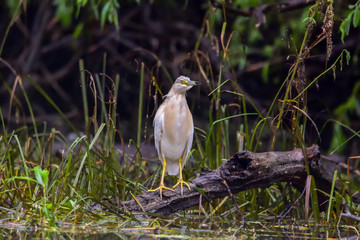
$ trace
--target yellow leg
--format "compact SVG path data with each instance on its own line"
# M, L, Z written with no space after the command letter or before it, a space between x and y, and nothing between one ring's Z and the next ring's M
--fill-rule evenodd
M183 184L184 184L188 187L189 191L191 189L187 182L183 181L182 172L182 159L180 158L178 162L179 162L179 171L180 173L178 182L173 186L174 190L180 183L181 189L181 195L183 195Z
M161 178L160 185L158 188L150 190L147 191L152 192L154 192L158 190L160 191L160 197L162 200L162 190L164 189L172 191L174 191L173 189L169 188L164 185L164 179L166 167L166 160L164 157L163 163L163 167L162 174Z

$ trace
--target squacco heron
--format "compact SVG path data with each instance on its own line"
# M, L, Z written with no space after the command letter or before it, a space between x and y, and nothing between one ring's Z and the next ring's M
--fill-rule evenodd
M154 138L159 160L162 162L163 169L159 188L148 191L160 191L160 196L162 199L162 190L168 190L173 191L173 189L169 188L164 185L164 176L166 171L170 175L175 175L179 174L179 181L172 187L175 188L180 184L181 190L181 195L183 195L183 185L186 185L190 191L190 186L183 180L182 173L182 169L192 146L194 129L193 119L187 103L185 93L195 85L199 85L201 82L192 81L187 77L183 76L179 76L166 96L164 101L160 106L156 113L153 124L154 126Z

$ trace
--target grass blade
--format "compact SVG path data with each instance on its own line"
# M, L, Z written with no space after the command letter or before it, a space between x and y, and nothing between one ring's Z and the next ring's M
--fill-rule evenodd
M88 156L87 152L86 151L81 161L80 166L76 175L75 179L73 183L73 186L76 186L79 180L82 169L84 165L85 161L86 160ZM105 126L105 123L102 123L99 128L89 146L89 150L91 150L94 145L99 137L100 134ZM73 196L74 190L73 188L70 195L71 196Z

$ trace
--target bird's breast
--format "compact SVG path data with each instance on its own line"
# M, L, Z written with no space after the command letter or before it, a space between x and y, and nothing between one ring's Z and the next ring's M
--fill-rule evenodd
M192 131L193 125L193 121L191 113L189 109L184 95L180 95L178 96L173 96L169 101L164 110L164 118L165 130L164 134L169 142L175 145L180 143L180 145L185 144L189 138Z

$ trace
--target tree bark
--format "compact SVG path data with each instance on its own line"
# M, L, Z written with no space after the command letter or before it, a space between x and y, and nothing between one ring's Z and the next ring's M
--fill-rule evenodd
M137 197L137 201L133 200L122 202L120 208L131 213L144 212L152 214L169 215L178 211L186 209L214 199L220 198L243 191L254 188L266 188L277 182L285 182L292 183L294 187L301 191L304 189L307 176L304 157L303 153L301 149L293 149L295 150L284 152L272 152L256 153L245 151L237 153L225 162L214 171L210 170L197 174L195 179L189 180L192 184L190 191L184 185L184 193L181 197L180 190L178 186L174 192L168 191L163 191L163 199L160 199L159 192L146 192ZM305 149L307 161L309 165L310 174L314 176L317 188L327 193L331 191L332 174L334 170L334 166L329 166L323 167L320 152L318 146L314 145ZM320 206L325 207L322 203L328 200L326 196L318 191L318 199ZM202 190L202 195L196 188Z

